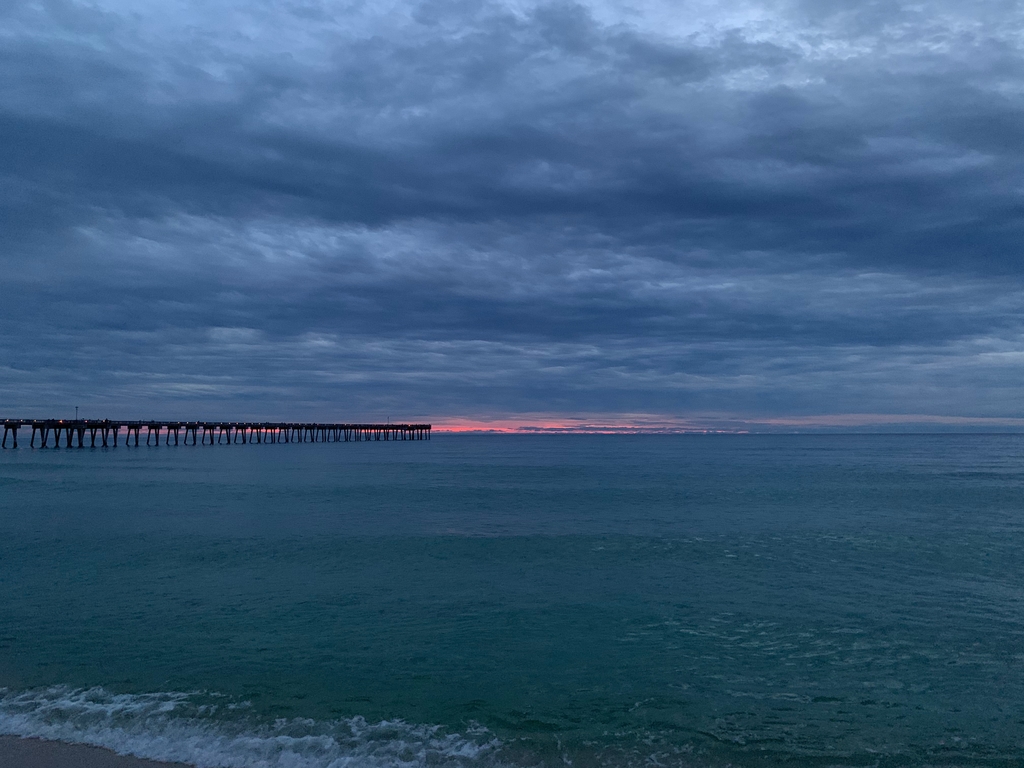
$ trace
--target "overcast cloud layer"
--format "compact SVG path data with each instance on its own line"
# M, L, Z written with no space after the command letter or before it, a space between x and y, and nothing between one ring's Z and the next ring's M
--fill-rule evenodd
M0 14L0 415L62 415L79 404L85 416L557 421L559 417L686 424L810 423L877 413L1005 425L1024 416L1024 256L1024 12L1018 2L635 2L325 1L80 2L6 0Z

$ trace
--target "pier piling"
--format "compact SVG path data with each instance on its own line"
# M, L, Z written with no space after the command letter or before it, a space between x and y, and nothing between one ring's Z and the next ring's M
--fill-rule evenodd
M159 446L161 431L165 431L165 446L170 446L172 431L175 445L215 445L352 442L403 440L430 440L431 424L359 424L337 423L224 422L116 421L108 420L4 419L0 447L7 450L9 437L12 448L17 448L18 429L28 427L31 431L29 447L35 448L37 433L41 449L48 447L50 434L53 433L53 448L60 448L62 436L65 448L85 448L87 431L89 435L89 447L96 448L98 432L102 447L118 447L118 434L125 432L125 445L140 446L140 433L143 428L147 429L146 446ZM179 435L183 429L185 438L179 441Z

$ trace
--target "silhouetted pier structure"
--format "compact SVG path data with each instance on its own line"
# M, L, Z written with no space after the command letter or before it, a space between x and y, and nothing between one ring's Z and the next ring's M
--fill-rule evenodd
M240 422L202 421L197 422L157 421L61 420L30 420L3 420L2 448L8 448L8 437L12 437L12 448L18 448L18 430L23 427L31 427L30 447L35 447L38 434L40 447L48 448L51 432L53 436L53 447L60 447L63 438L66 447L90 447L117 447L119 435L124 432L124 445L140 446L140 434L145 430L144 445L158 445L162 432L165 436L165 445L180 445L206 445L317 442L334 442L406 440L430 440L431 424L383 424Z

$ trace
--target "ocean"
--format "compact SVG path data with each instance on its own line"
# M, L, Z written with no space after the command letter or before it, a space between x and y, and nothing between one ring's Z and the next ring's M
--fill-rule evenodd
M0 455L0 733L88 743L144 757L210 766L517 768L591 767L1024 765L1024 435L455 435L435 434L431 441L2 451Z

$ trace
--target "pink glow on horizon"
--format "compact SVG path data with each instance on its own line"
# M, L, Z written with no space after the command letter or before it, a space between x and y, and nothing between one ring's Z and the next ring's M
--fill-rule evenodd
M482 432L510 434L537 433L582 433L605 434L654 433L699 433L724 431L733 432L747 431L741 426L724 429L715 426L693 423L688 420L676 419L669 417L631 414L607 416L573 417L545 414L486 419L478 418L438 418L433 421L432 431L450 433Z
M856 428L906 426L1024 428L1024 418L1006 417L972 417L925 414L824 414L820 415L755 417L730 414L701 414L686 418L645 414L592 415L585 417L575 417L553 414L528 414L515 417L509 416L491 418L441 417L433 419L433 431L443 433L464 433L481 432L511 434L548 433L588 433L611 434L650 433L744 433L763 430Z

